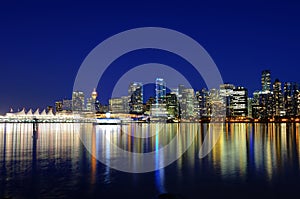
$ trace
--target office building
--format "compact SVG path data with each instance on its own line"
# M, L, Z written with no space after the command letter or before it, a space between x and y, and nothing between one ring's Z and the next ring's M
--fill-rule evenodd
M113 99L109 99L109 108L110 112L115 113L123 113L125 112L123 106L123 99L121 98L111 98Z
M197 118L208 117L209 115L209 109L210 105L209 100L209 91L207 89L203 88L202 90L196 92L195 97L195 117Z
M265 92L271 91L271 75L270 70L265 70L263 71L262 72L261 81L262 87L262 91Z
M73 105L72 100L64 99L62 103L62 109L68 112L72 111L72 103Z
M233 92L233 91L235 88L236 87L232 84L222 84L221 86L220 84L220 89L219 93L221 98L222 98L223 102L226 107L226 116L231 116L233 115L232 110L231 104L231 100Z
M189 88L186 88L181 91L181 93L182 95L180 107L181 109L181 118L184 119L189 119L194 118L194 90Z
M129 96L123 96L121 97L123 105L123 109L124 113L129 113L130 111L129 104L130 100Z
M251 99L252 115L251 114L252 118L257 119L260 117L260 110L259 99L260 91L255 91L253 94L253 98Z
M283 98L282 87L281 83L277 78L273 84L273 89L274 107L273 106L274 112L274 116L281 116L285 115L283 103Z
M143 111L143 84L138 82L134 82L132 83L131 83L128 90L129 102L129 111L130 113L134 113L141 114Z
M74 91L72 94L72 110L75 111L79 112L84 110L84 98L85 100L84 93L81 91Z
M86 105L86 111L89 111L90 112L94 110L94 106L93 99L91 98L87 98Z
M100 112L101 108L101 104L97 99L95 102L95 111L96 113L100 113L101 111Z
M178 118L179 114L179 105L177 97L178 96L174 93L168 93L166 96L166 107L168 115L173 118Z
M91 94L91 97L89 98L87 98L86 105L86 110L90 112L96 112L95 104L97 99L98 93L97 95L96 89L94 89Z
M238 87L234 89L233 90L231 101L232 109L233 112L232 113L233 116L248 116L248 92L246 88L242 87Z
M284 85L284 105L285 111L287 116L294 116L298 115L298 97L299 93L298 84L294 82L286 82Z
M164 79L160 78L156 78L156 82L155 80L156 85L155 89L156 97L156 104L165 104L166 92L166 81L165 83Z
M63 108L63 102L62 101L59 101L55 102L55 110L57 113L62 112Z

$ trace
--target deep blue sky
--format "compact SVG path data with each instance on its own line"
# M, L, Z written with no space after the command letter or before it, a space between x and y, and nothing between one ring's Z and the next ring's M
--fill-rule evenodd
M247 87L250 92L260 88L260 74L263 69L271 69L273 81L277 77L282 81L291 81L300 82L299 72L300 60L300 1L206 1L200 2L174 1L99 1L95 2L81 1L38 1L34 2L26 1L19 3L15 1L1 1L0 9L0 112L4 113L11 107L45 107L64 97L70 98L75 77L82 62L89 52L102 41L115 34L128 29L149 26L157 26L174 29L188 35L198 41L209 53L219 68L224 81ZM145 62L154 61L176 67L182 62L176 57L164 52L154 51L139 51L122 57L114 63L131 66ZM100 100L105 104L111 87L108 85L100 85L101 91L99 90ZM194 77L195 82L199 81L199 89L203 86L202 81ZM191 72L186 65L182 64L186 72ZM115 71L111 68L113 80Z

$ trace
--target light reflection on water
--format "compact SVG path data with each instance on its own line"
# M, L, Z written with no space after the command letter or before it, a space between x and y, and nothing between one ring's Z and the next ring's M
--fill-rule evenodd
M44 197L71 198L85 196L92 198L103 196L120 196L143 197L145 193L148 199L159 193L168 192L178 192L193 199L194 194L206 186L217 186L226 193L221 187L225 184L231 182L244 185L243 190L249 191L256 183L268 186L275 184L289 182L293 185L299 185L300 146L299 141L299 124L248 124L244 123L211 125L203 124L133 124L121 126L114 125L110 126L94 126L90 124L39 124L38 140L32 138L32 124L19 124L9 123L0 125L0 197L40 198ZM152 152L168 144L175 137L179 138L176 147L170 148L167 154L181 154L190 140L194 139L193 143L181 158L166 168L145 174L129 174L117 171L102 164L94 158L102 154L108 166L122 156L107 140L124 150L139 153ZM202 160L197 157L202 142L209 128L222 133L216 145L208 156ZM153 164L160 164L167 158L157 153ZM130 159L133 167L141 163L139 159ZM283 191L291 189L288 187L282 187ZM135 190L134 193L127 190ZM87 151L92 152L92 156ZM119 190L118 194L114 190Z

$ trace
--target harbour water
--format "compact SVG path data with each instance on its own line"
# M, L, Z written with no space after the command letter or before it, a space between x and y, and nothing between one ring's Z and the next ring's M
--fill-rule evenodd
M212 151L205 158L200 159L198 154L209 124L195 124L191 123L173 124L130 124L121 126L113 125L94 126L93 124L67 123L43 123L39 124L37 137L33 137L33 124L23 123L1 123L0 128L0 198L157 198L160 193L171 193L180 198L246 198L261 197L285 198L297 194L300 186L300 143L299 124L284 123L280 124L259 124L237 123L220 125L216 130L221 131L221 135ZM178 140L177 145L169 149L169 154L184 154L164 168L146 173L131 173L119 171L110 167L116 159L122 158L123 154L114 148L113 144L125 151L137 153L144 153L155 152L160 147L167 146L176 136ZM133 168L139 166L140 161L131 159Z

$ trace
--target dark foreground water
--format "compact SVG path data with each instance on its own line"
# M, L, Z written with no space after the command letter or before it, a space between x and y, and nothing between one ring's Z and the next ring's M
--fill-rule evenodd
M172 193L179 198L284 198L299 196L300 180L300 161L299 124L238 124L222 125L218 130L223 131L216 145L208 156L202 159L198 158L199 149L208 126L204 124L134 124L122 127L112 126L95 126L88 124L40 124L37 140L32 137L33 124L0 124L0 198L151 198L155 198L162 193ZM137 153L154 151L159 147L166 146L176 135L178 139L177 146L169 149L170 154L181 154L191 138L194 142L180 158L165 168L160 170L141 174L126 173L105 166L123 156L107 141L111 141L124 150ZM131 160L133 167L140 164L138 160ZM145 138L134 139L132 135L138 135ZM104 158L105 165L95 158ZM159 136L154 133L160 128ZM162 161L160 158L154 161Z

